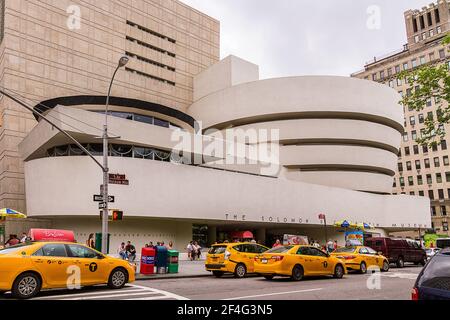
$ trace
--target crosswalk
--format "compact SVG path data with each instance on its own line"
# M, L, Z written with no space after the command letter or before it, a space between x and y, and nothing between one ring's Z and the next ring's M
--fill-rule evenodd
M50 291L44 292L32 300L111 300L188 300L187 298L162 290L136 285L130 284L119 290L113 290L102 287L93 287L89 289L75 290L69 292L65 291L61 294Z

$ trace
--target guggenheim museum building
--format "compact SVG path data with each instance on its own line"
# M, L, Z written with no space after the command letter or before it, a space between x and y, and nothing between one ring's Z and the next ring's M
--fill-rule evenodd
M343 244L345 234L334 223L345 220L372 226L367 235L387 235L393 232L431 228L428 198L391 194L403 128L404 116L398 92L375 82L345 77L323 76L305 76L260 80L258 66L234 56L219 61L219 22L177 1L140 1L126 8L115 2L101 9L78 1L83 14L79 29L70 30L65 27L65 10L51 10L44 5L35 15L56 15L59 19L46 19L44 30L29 28L31 24L21 23L34 15L16 15L15 2L7 2L2 67L6 89L32 106L74 137L102 162L102 136L107 88L118 59L125 53L131 60L118 72L110 100L109 131L112 138L109 144L110 194L115 197L109 208L123 211L123 220L110 222L111 247L116 248L120 242L131 240L138 248L151 241L173 241L176 248L183 250L192 238L205 245L232 237L240 232L250 231L256 240L268 244L285 234L302 235L325 241L325 226L319 215L326 215L328 237ZM8 141L18 154L10 154L10 165L2 168L3 172L18 171L9 182L17 186L16 196L0 200L52 228L73 230L79 242L101 230L99 203L92 199L101 192L102 172L95 162L51 125L2 97L2 107L7 111L2 130L14 128Z

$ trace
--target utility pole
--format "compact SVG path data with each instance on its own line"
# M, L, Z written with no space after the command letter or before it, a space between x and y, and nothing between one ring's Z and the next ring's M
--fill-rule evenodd
M109 196L108 187L109 179L108 156L108 142L109 138L108 133L108 115L109 103L111 92L112 87L114 79L119 69L127 64L130 59L126 56L121 57L117 66L114 72L110 83L106 100L105 115L105 120L103 134L103 167L102 165L103 173L103 183L102 194L103 202L102 225L102 245L101 249L102 253L107 254L108 252L108 211L108 200Z

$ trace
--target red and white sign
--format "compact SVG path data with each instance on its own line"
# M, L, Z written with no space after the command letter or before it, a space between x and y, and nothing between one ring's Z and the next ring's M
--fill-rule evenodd
M62 242L75 242L75 238L74 233L73 231L64 230L46 229L30 229L29 236L33 241L46 241L51 242L55 241Z

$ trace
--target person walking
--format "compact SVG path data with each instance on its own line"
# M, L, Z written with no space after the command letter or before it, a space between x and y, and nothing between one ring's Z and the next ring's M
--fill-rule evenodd
M26 233L24 232L23 231L22 236L20 240L21 243L25 243L27 241L28 237Z
M168 245L165 247L169 250L173 250L173 242L171 241L169 241Z
M17 235L15 235L11 234L9 238L6 242L5 245L6 247L18 245L20 242L20 241L17 237Z
M194 255L194 251L193 242L191 241L190 240L189 245L188 243L186 250L187 248L188 260L189 258L192 262L193 261Z
M95 249L95 244L94 235L95 234L91 233L88 238L86 242L86 245L91 248Z
M279 239L277 239L273 245L272 248L274 248L282 246L282 245Z
M119 247L117 251L119 255L123 260L127 260L127 254L126 247L124 242L122 242Z
M201 256L201 249L202 249L200 245L196 242L194 242L194 247L195 251L194 256L194 260L196 259L200 260Z
M134 262L136 258L136 251L135 246L131 244L131 241L129 241L127 242L126 251L129 263L130 262Z
M336 239L334 242L334 250L333 251L337 250L338 248L338 242Z
M330 238L328 242L327 241L326 250L329 254L330 253L334 251L334 243Z

